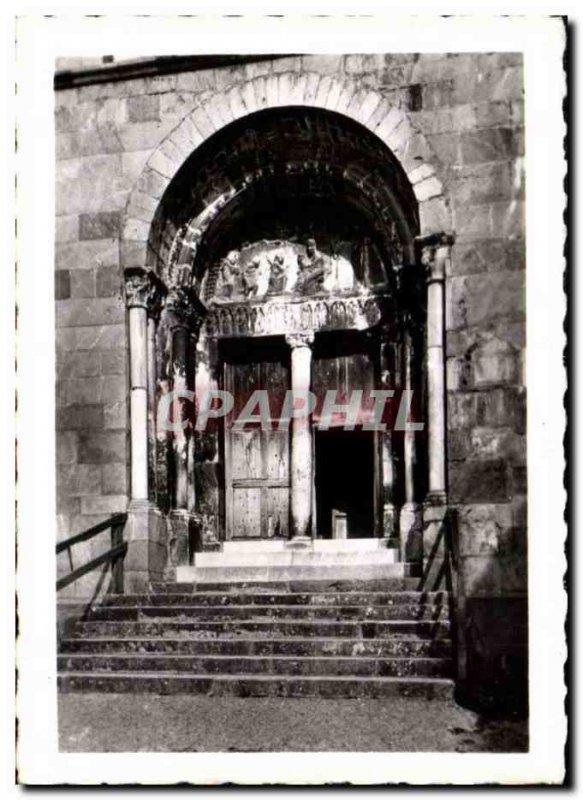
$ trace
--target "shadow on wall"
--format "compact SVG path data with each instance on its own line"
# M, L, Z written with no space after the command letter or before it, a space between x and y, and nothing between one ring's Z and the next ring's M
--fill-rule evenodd
M447 590L450 594L456 682L456 699L460 704L479 711L510 711L525 715L528 710L528 611L526 570L527 566L526 552L522 558L508 558L492 553L475 558L461 554L458 510L452 507L445 516L424 566L420 589L426 591ZM524 586L523 592L512 588L518 585Z

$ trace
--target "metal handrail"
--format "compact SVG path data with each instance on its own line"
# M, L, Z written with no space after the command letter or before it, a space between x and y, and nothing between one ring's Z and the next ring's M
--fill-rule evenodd
M57 580L56 585L57 591L72 583L82 576L104 563L112 562L112 591L116 593L123 593L123 558L127 551L127 542L123 542L123 528L127 519L127 513L117 514L90 528L61 542L56 545L56 555L68 549L70 562L72 568L72 562L69 549L76 544L90 539L106 530L111 529L111 548L78 568L74 569L67 575Z

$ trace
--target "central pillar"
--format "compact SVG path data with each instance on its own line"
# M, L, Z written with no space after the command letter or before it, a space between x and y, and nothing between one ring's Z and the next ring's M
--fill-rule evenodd
M310 530L312 514L313 476L313 441L309 413L297 417L292 414L291 425L291 514L292 546L307 546L311 543ZM312 356L311 345L314 339L314 333L286 334L286 341L291 348L291 387L295 401L304 397L305 408L308 408L308 394L311 383L311 364Z

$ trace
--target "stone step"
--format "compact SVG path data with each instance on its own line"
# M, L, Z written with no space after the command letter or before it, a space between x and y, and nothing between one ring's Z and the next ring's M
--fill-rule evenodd
M156 672L152 673L120 672L116 673L84 672L65 672L58 675L58 686L61 691L116 692L171 694L195 693L215 696L262 697L289 697L372 698L406 696L430 699L452 699L454 682L446 678L405 678L383 677L308 676L234 675L219 675L215 676Z
M231 605L219 606L197 605L141 606L101 606L93 608L86 617L87 620L132 620L139 621L148 618L176 618L206 621L226 619L249 621L267 619L331 620L344 621L355 620L359 621L380 620L435 620L448 617L448 609L446 605L432 604L426 605L414 604L374 605L312 605Z
M396 564L399 560L399 553L397 549L353 550L328 550L298 549L289 548L279 551L273 550L259 551L253 550L249 551L243 550L220 552L208 552L196 553L194 557L194 565L196 569L208 567L246 567L261 568L284 567L315 567L370 566Z
M371 657L307 656L227 656L223 655L199 656L180 654L76 654L62 653L58 658L58 670L76 672L87 671L95 673L103 671L110 672L168 672L218 675L249 674L331 676L357 675L363 677L389 676L394 677L449 677L451 665L450 659L401 657L385 658Z
M102 599L102 606L172 606L176 605L191 606L231 606L278 605L377 606L409 605L446 605L448 601L448 592L421 592L413 591L391 592L372 591L368 592L347 592L295 593L282 591L262 592L247 590L237 594L221 592L171 593L162 593L119 595L108 595Z
M260 583L311 581L365 581L398 578L415 577L419 575L419 565L401 562L382 564L356 564L352 563L328 565L324 564L297 564L286 566L182 566L176 567L176 581L181 582L190 582L198 584L217 583L253 582Z
M356 578L346 579L331 578L327 579L315 579L271 581L260 580L226 581L213 582L208 580L202 584L197 584L191 581L176 582L172 581L151 583L151 591L155 594L193 594L213 592L224 594L239 594L243 592L270 592L302 593L357 592L389 592L416 591L419 587L420 577L398 577L363 580Z
M71 638L103 636L128 637L165 637L174 638L178 635L193 638L248 638L246 634L253 633L255 637L278 638L290 636L298 637L342 637L364 639L384 638L399 635L413 635L428 639L445 639L449 637L450 622L445 619L437 621L396 620L386 621L335 621L318 619L306 620L265 618L257 620L243 619L239 620L187 621L170 618L165 620L137 621L86 621L78 623L71 634Z
M295 656L349 656L382 657L401 656L451 658L451 643L446 640L435 641L395 636L389 639L302 638L287 637L280 639L243 638L231 639L219 638L211 639L163 638L83 638L62 640L61 651L68 653L180 653L195 655L268 656L290 655Z
M314 539L308 548L315 552L337 552L376 551L390 547L399 547L386 539L376 537L341 539ZM289 541L282 539L260 539L256 540L233 540L222 542L222 553L273 552L281 552L289 548Z

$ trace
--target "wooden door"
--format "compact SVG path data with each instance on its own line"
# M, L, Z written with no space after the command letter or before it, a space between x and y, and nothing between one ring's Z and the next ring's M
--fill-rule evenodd
M226 539L288 538L289 526L289 432L276 429L280 403L289 381L289 371L285 353L280 354L277 348L260 345L254 340L246 340L245 347L229 355L224 362L224 386L234 397L233 411L225 420L225 483ZM259 423L247 423L243 429L232 424L256 389L267 390L272 413L271 430L263 428Z

